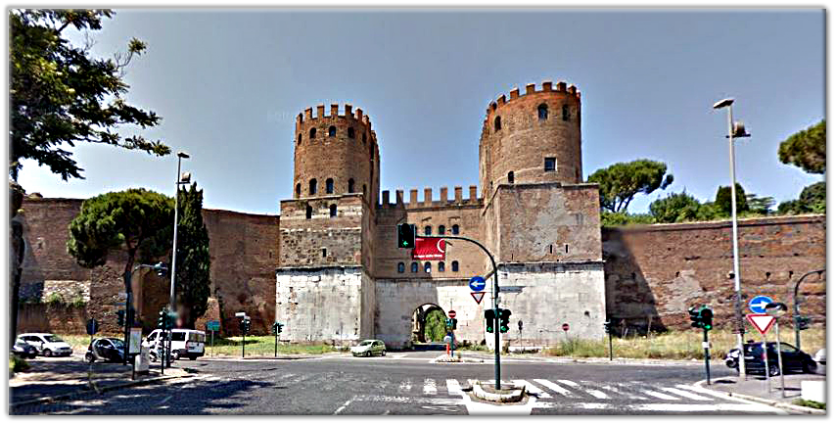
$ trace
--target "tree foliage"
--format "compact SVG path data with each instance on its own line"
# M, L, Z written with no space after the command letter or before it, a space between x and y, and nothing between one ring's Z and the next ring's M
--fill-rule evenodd
M203 190L197 190L196 184L192 184L189 190L179 190L179 205L176 277L176 288L178 303L181 309L184 325L188 328L194 328L195 321L206 312L210 293L210 268L209 235L202 216Z
M717 191L714 203L720 213L724 216L729 216L732 214L731 201L731 191L730 186L720 186ZM736 183L736 209L738 213L746 212L749 209L745 192L741 184Z
M442 310L438 309L433 309L426 314L425 321L425 327L424 334L427 341L434 341L432 342L442 341L446 333L445 320L446 316Z
M110 10L31 10L18 9L9 11L10 29L10 139L11 143L9 170L11 176L16 180L24 159L35 160L66 180L70 178L83 178L81 168L67 148L82 142L105 144L162 156L170 153L170 149L160 141L148 141L139 134L124 138L114 131L118 126L126 124L136 125L144 129L158 125L161 118L152 111L143 110L127 103L124 97L130 87L123 81L124 72L131 60L145 51L146 43L134 38L129 42L127 54L118 54L112 59L93 58L90 52L92 41L81 47L72 45L62 32L71 27L79 31L99 31L103 20L114 15Z
M779 205L778 209L778 213L783 214L794 214L817 213L826 214L826 182L822 181L805 187L802 191L798 199L784 202Z
M781 143L779 147L778 154L780 161L785 164L791 164L799 167L809 173L823 174L826 170L826 123L823 119L821 122L804 130L798 132L792 135Z
M616 163L606 168L600 169L589 176L588 181L600 184L600 197L601 207L612 212L626 212L630 203L638 193L649 194L660 188L664 189L673 182L673 174L667 174L667 165L661 162L644 159L641 159L626 163Z
M75 258L79 265L88 268L104 265L111 253L126 252L125 273L131 271L136 260L149 261L165 254L170 247L170 240L173 224L173 199L158 193L141 189L130 189L125 191L107 193L85 200L78 215L70 222L69 229L68 252Z
M653 201L649 206L650 213L656 222L661 223L669 223L682 222L696 219L698 215L701 204L695 197L685 192L679 193L672 193L665 197Z

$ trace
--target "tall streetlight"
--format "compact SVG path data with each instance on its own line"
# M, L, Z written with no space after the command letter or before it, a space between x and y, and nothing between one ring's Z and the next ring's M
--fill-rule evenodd
M729 98L715 103L713 107L715 109L728 108L728 131L730 162L731 190L732 230L733 254L733 266L735 289L736 294L735 303L735 312L737 320L737 337L740 361L740 381L746 380L746 372L743 341L744 323L743 323L741 302L742 300L740 281L738 246L738 239L736 197L734 138L751 137L746 133L744 125L740 122L733 122L732 105L735 99Z
M178 202L180 185L190 183L191 178L191 174L187 172L181 174L181 160L191 158L187 153L181 151L177 153L178 159L177 178L175 196L175 210L174 225L173 248L171 270L170 299L170 307L173 312L175 309L175 290L176 268L177 241L178 225Z

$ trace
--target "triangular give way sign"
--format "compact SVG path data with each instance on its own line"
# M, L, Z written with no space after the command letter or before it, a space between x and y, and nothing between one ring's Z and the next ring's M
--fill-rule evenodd
M477 303L479 305L484 296L485 292L471 292L471 295Z
M751 324L764 336L770 329L776 320L773 316L766 314L749 314L745 316Z

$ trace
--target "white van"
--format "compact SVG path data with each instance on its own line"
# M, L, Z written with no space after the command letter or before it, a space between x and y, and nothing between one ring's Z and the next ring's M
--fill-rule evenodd
M171 334L172 342L171 351L172 359L176 360L182 357L187 357L193 361L204 355L205 341L206 337L203 331L187 329L173 329ZM148 346L151 350L152 359L156 360L156 353L161 347L163 336L162 330L156 329L143 341L144 345Z

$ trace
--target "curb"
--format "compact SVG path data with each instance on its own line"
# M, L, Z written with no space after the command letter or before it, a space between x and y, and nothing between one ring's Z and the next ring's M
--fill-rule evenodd
M85 388L74 392L60 395L43 397L35 399L13 403L9 405L10 410L16 408L46 403L51 403L67 399L80 394L93 392ZM100 388L98 393L102 393L127 387L144 385L161 381L184 377L190 374L186 374L182 375L167 375L141 380L131 381L124 383L110 385Z
M475 397L479 399L489 401L501 403L513 403L521 401L523 399L525 392L525 386L519 387L514 384L514 388L511 393L504 394L494 393L489 393L484 390L481 385L481 382L475 382L472 386Z
M720 391L711 389L704 387L707 380L702 380L693 384L693 385L702 389L708 391L724 396L742 399L759 403L774 407L793 411L805 414L820 415L827 415L827 410L816 409L779 401L766 399L749 395Z

